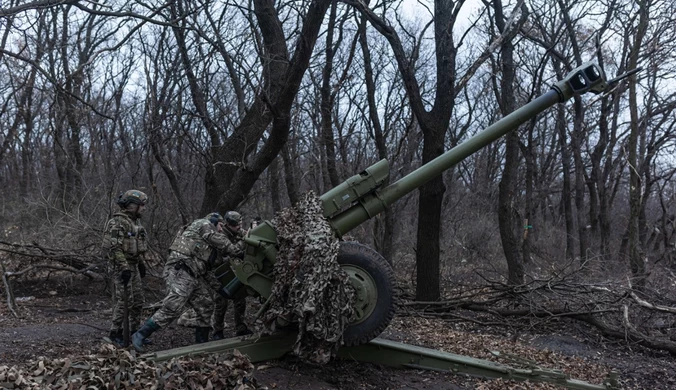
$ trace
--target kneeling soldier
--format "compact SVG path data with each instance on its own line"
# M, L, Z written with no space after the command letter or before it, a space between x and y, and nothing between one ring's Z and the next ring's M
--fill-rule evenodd
M177 236L170 248L171 252L166 264L168 293L162 303L162 307L149 318L142 327L132 337L133 347L143 353L143 339L159 329L167 326L177 318L188 308L193 308L196 313L195 343L200 343L208 341L211 316L213 308L213 296L214 292L210 285L209 273L213 267L218 255L242 257L245 246L243 240L234 245L223 232L223 218L217 213L211 213L205 217L194 221L182 230Z

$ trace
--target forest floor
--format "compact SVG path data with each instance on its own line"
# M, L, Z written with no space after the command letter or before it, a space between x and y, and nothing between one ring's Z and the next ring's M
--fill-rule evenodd
M676 389L676 358L668 354L647 350L625 343L611 342L600 337L594 330L577 323L564 321L535 329L512 329L508 332L497 324L491 325L453 322L423 317L418 313L401 310L381 337L482 359L497 360L489 351L508 353L537 362L540 367L562 370L571 378L600 385L610 371L617 372L621 389ZM54 359L95 353L108 333L111 301L102 284L79 278L55 279L48 280L20 281L14 286L21 318L14 317L5 304L0 304L0 366L27 367L29 361L40 356ZM557 389L555 385L489 380L422 370L399 370L381 366L347 361L334 361L322 367L305 364L292 356L281 360L256 364L254 375L259 385L272 389ZM150 352L188 345L194 341L193 330L174 324L152 335L153 345L149 346ZM150 303L161 299L149 291L145 299ZM514 361L500 361L515 366ZM225 328L232 336L233 328ZM226 320L233 315L229 311Z

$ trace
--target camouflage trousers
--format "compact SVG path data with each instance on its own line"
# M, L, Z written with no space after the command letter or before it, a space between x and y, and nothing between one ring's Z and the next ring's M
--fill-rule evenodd
M141 278L139 273L138 268L134 267L131 271L131 278L127 286L127 299L129 322L129 329L134 330L138 329L142 319L142 311L145 301ZM124 310L124 286L119 279L120 271L114 271L114 303L112 313L112 320L111 331L115 332L123 330Z
M175 269L171 268L168 272L166 283L168 288L168 292L162 303L162 307L150 317L159 327L165 327L175 320L187 309L194 309L196 314L195 327L210 327L210 321L213 305L213 293L208 284L202 277L193 277L185 268Z
M225 322L225 316L228 306L229 299L227 299L218 294L215 294L215 299L211 321L211 325L214 332L223 331ZM246 298L245 297L234 300L234 316L235 326L245 325L244 319L246 308Z

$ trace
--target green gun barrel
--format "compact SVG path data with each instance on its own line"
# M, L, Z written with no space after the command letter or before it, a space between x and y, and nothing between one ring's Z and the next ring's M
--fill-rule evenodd
M374 187L354 202L352 206L338 213L332 208L331 215L325 213L337 235L341 236L383 211L388 206L421 186L479 150L515 129L549 107L567 100L578 94L589 92L598 93L603 92L607 86L603 72L593 63L586 63L571 72L562 80L553 85L549 91L501 119L466 141L410 173L394 183L383 188ZM381 160L357 176L350 179L337 188L351 184L359 176L366 178L362 182L371 181L370 176L381 178L387 167L387 160ZM333 189L320 197L325 206L336 203L332 199L341 197Z

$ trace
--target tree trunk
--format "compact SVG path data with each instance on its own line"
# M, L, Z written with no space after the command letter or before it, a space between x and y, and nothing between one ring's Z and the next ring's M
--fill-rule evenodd
M609 249L608 245L609 233L606 229L609 228L608 202L607 195L605 178L601 169L601 163L607 147L608 143L609 124L607 119L610 115L610 109L609 98L607 97L601 99L601 112L599 117L598 134L598 141L591 154L590 193L592 205L590 205L590 218L592 227L592 231L597 237L599 241L599 250L602 262L609 257ZM594 202L598 204L598 207L593 207Z
M588 232L585 209L585 190L586 184L584 172L585 167L582 158L582 140L584 136L583 132L584 114L581 98L577 95L574 99L574 116L573 133L571 139L571 147L573 154L573 158L575 169L575 194L574 198L576 207L576 214L578 234L580 263L584 264L586 262L588 253Z
M375 97L376 93L376 89L373 72L370 50L369 51L366 30L366 18L363 16L359 28L359 42L361 46L364 65L364 75L367 94L367 100L369 108L369 114L379 159L388 159L388 151L382 126L378 113L378 108ZM382 214L378 216L374 224L373 232L375 249L391 264L393 264L393 247L394 225L394 216L391 208L387 208ZM382 185L386 186L389 182L389 177L387 182Z
M298 192L298 185L296 181L294 170L293 160L295 157L290 156L289 145L288 142L283 148L281 152L282 157L285 176L285 183L289 200L293 206L298 200L299 195Z
M630 133L627 146L628 152L628 161L630 177L629 198L630 213L628 225L629 264L634 280L634 284L638 289L645 287L646 270L639 235L639 221L641 209L641 184L639 168L638 151L639 125L637 79L636 74L629 76L629 91ZM627 65L628 70L637 68L639 52L648 27L649 11L645 3L639 1L639 19Z
M526 169L525 185L526 189L525 210L523 221L517 221L522 223L523 234L521 246L522 253L522 257L524 265L530 262L531 256L531 241L533 233L534 219L536 212L536 203L534 199L534 189L536 177L536 157L533 149L535 144L533 134L535 126L535 120L530 120L528 128L528 144L523 148L522 152L524 156Z
M268 169L268 174L269 190L272 209L273 214L281 210L281 202L279 190L279 158L275 158L269 166Z
M505 151L505 165L499 186L498 217L501 241L508 268L508 284L517 285L523 284L524 278L523 260L519 251L520 243L518 233L520 223L516 207L516 186L518 178L519 150L518 130L514 130L506 136ZM515 110L516 97L514 91L514 83L516 72L513 56L514 46L511 39L506 39L501 43L500 54L500 91L497 97L503 118ZM495 11L495 22L500 34L506 33L506 22L501 0L497 0L492 3Z
M446 188L440 175L421 187L419 191L419 198L416 255L417 272L416 285L416 299L422 301L433 301L440 298L440 263L439 259L440 249L439 241L441 234L441 206ZM423 165L443 153L443 148L446 129L434 131L429 129L424 131L423 144Z
M567 138L565 116L565 108L560 105L557 109L556 126L559 136L559 145L561 150L562 182L561 205L565 223L566 250L565 255L566 259L570 259L574 258L575 251L574 236L574 223L572 207L570 171L570 157L567 142Z
M322 73L322 84L320 89L321 101L320 105L321 119L321 137L326 157L326 168L331 188L338 186L340 182L336 167L336 158L334 136L332 121L332 112L334 100L331 91L331 78L333 66L334 50L333 34L335 26L337 1L332 1L327 29L325 55L325 64Z

